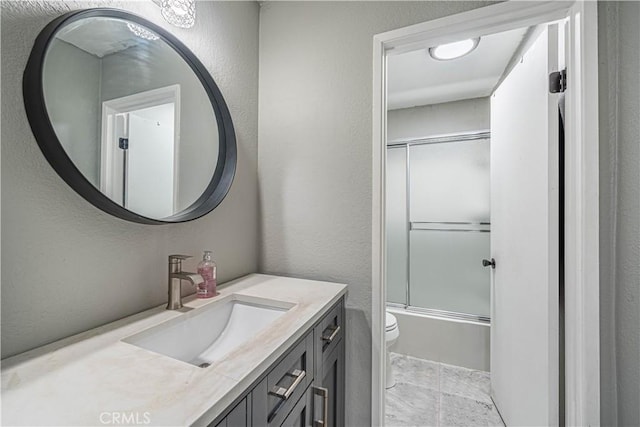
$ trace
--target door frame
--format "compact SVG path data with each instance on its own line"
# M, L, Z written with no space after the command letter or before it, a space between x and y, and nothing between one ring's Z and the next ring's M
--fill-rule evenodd
M387 56L485 34L545 23L569 17L569 40L566 58L568 88L566 92L567 124L565 128L565 400L565 425L600 425L599 288L599 204L597 3L587 1L556 1L522 2L509 1L375 35L373 39L373 108L372 225L372 374L371 416L372 425L384 425L385 404L385 333L384 325L386 285L385 280L385 179L387 114L386 109L386 68Z
M173 210L176 211L178 203L179 171L180 123L181 112L180 97L180 84L175 84L104 101L102 105L100 182L99 187L103 194L110 195L114 193L112 176L116 159L114 153L118 151L116 139L115 115L129 113L137 110L156 106L172 102L174 106L174 156L173 203ZM123 199L123 207L125 202Z

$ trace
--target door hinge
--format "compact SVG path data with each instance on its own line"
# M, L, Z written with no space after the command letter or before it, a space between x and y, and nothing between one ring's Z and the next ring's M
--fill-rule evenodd
M549 76L549 89L550 93L558 93L565 92L567 86L567 82L566 69L551 73Z
M129 139L127 138L119 138L119 148L123 150L128 150L129 146Z

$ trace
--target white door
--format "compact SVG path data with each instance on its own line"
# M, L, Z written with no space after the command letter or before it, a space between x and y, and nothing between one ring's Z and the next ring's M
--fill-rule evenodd
M557 425L559 414L559 236L558 95L549 93L548 75L558 69L558 30L556 25L550 25L540 35L491 98L491 251L496 263L492 278L491 383L494 400L507 426L536 426Z
M170 103L129 112L129 144L127 164L127 186L125 207L147 217L156 218L164 218L174 214L174 103Z

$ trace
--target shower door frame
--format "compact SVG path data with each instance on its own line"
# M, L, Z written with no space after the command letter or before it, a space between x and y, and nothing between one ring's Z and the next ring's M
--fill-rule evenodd
M384 325L386 288L385 223L385 175L387 120L386 55L406 52L479 35L548 23L568 18L570 31L566 52L568 81L572 88L567 93L567 117L565 157L565 373L565 425L600 425L599 259L599 152L597 3L575 0L574 1L506 2L477 9L375 35L373 39L372 220L372 368L371 423L379 426L384 424L385 380L385 346Z
M411 146L468 142L491 139L490 129L464 132L418 138L399 139L390 141L386 144L386 149L404 148L406 157L406 217L407 247L405 297L405 303L387 302L385 297L386 306L405 309L410 312L457 320L470 321L485 324L490 324L490 315L485 316L478 314L448 311L425 307L411 305L410 297L411 293L411 233L414 229L414 224L429 224L423 222L411 221L410 207L411 203L410 150ZM463 229L462 227L450 230L438 229L444 231L475 232L490 232L490 222L452 222L448 223L442 222L430 224L449 224L453 227L462 226L476 226L476 229ZM416 231L424 228L415 228ZM488 225L489 229L485 229Z

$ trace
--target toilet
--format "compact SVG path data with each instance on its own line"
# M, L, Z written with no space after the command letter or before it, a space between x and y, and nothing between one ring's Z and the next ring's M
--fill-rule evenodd
M387 311L385 315L385 333L386 355L386 384L385 388L390 388L395 386L395 381L392 369L390 357L390 348L397 340L399 336L399 329L397 324L397 320L395 316Z

